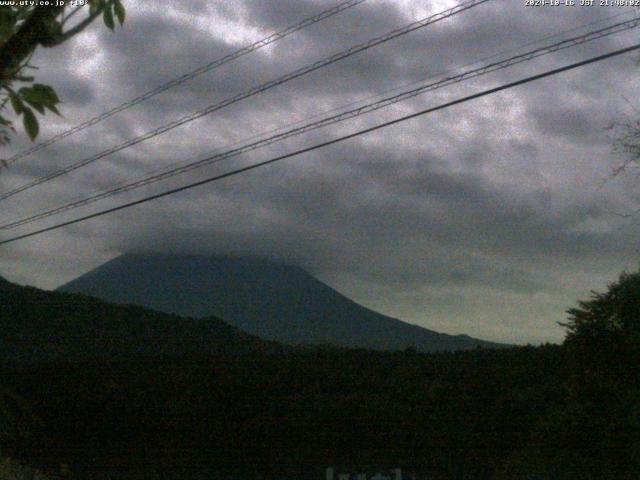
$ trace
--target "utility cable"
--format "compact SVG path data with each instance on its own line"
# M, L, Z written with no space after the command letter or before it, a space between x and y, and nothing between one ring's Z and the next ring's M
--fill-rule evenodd
M171 195L233 176L287 159L366 134L427 114L444 109L521 85L555 75L587 65L625 54L640 49L640 43L632 46L614 51L518 80L489 89L407 115L346 135L329 140L321 143L234 170L153 195L117 206L24 234L0 241L0 245L6 244L82 222L122 210L167 196Z
M80 131L84 130L120 112L128 109L181 84L239 58L276 42L296 32L362 3L367 0L348 0L334 7L307 18L297 23L211 62L201 66L187 73L160 85L99 115L90 119L14 155L3 162L6 166L10 165L23 158Z
M614 24L604 28L542 47L474 69L385 98L293 129L220 153L210 154L182 166L174 167L153 175L100 192L30 216L1 225L0 230L6 230L30 223L107 198L184 173L273 144L279 141L381 109L431 91L507 68L539 57L618 33L640 26L640 19L634 19Z
M215 104L210 105L200 110L157 128L135 138L106 150L37 179L22 185L0 195L0 201L69 173L103 158L179 127L230 105L307 74L326 66L396 38L478 6L491 0L469 0L456 6L407 25L328 57L255 87Z

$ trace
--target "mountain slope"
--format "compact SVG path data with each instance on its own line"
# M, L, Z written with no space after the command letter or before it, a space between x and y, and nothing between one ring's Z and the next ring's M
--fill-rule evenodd
M118 303L136 304L162 311L196 318L214 315L245 331L265 339L290 343L331 344L340 346L395 350L413 347L421 351L453 350L498 345L470 338L464 335L454 336L439 333L390 318L359 305L316 279L300 268L277 264L262 259L215 256L144 255L128 254L115 259L61 287L61 291L82 293Z
M115 305L82 295L45 291L30 287L24 287L0 280L0 358L9 360L30 361L52 359L115 360L119 359L196 356L201 355L235 354L270 348L270 344L238 330L216 318L196 319L183 318L135 306Z

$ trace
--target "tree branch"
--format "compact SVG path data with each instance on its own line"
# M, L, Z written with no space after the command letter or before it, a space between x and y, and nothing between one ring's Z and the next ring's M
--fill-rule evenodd
M24 22L19 31L14 34L0 49L0 83L6 82L29 54L44 40L50 36L48 25L52 21L63 11L64 6L37 6L28 19Z
M97 17L103 12L105 6L98 8L95 12L91 14L81 22L72 28L61 34L56 36L52 41L46 43L45 47L53 47L58 45L66 41L82 31Z
M79 6L77 6L72 12L65 16L64 17L61 22L62 26L63 25L84 7L81 5Z

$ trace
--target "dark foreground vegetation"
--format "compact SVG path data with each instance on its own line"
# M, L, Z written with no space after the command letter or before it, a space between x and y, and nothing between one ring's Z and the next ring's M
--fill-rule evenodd
M570 311L565 345L429 354L320 348L296 349L253 348L239 353L104 359L67 361L63 356L19 364L6 361L0 371L6 422L1 441L3 453L57 476L61 463L70 466L66 478L77 479L323 478L325 466L334 466L347 471L383 469L399 466L418 478L571 479L636 479L640 473L640 274L622 276L608 291Z

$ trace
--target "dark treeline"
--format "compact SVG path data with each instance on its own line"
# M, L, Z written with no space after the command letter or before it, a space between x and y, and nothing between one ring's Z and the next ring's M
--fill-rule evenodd
M383 352L329 348L276 349L251 339L251 349L220 349L220 353L176 355L173 343L166 357L133 356L123 360L120 347L114 359L69 360L63 355L21 364L5 362L0 368L2 408L9 420L0 437L3 453L55 476L61 463L69 465L68 479L114 479L297 478L322 479L327 465L350 471L398 467L418 478L567 479L637 478L640 471L640 321L640 274L622 278L620 284L633 288L615 288L570 312L565 344L495 350L483 349L452 353ZM2 309L4 322L32 321L39 315L59 311L53 305L64 303L63 312L75 312L74 322L104 321L105 303L83 300L81 314L68 303L80 296L46 296L34 289L20 290L39 302ZM22 340L32 352L37 344L18 328L0 338L5 344ZM145 314L144 326L154 324L152 313L125 306L119 314ZM86 338L82 336L56 339L51 343L64 351L70 340ZM227 343L243 342L241 335L224 330ZM143 342L156 338L146 329L135 329ZM11 299L16 302L18 287L11 287ZM40 314L24 314L34 307Z
M145 478L202 478L211 472L251 478L322 478L324 467L400 466L422 478L621 478L640 467L638 435L638 394L637 367L599 371L580 361L564 347L546 346L433 355L328 350L248 356L102 364L75 364L55 363L2 370L3 380L29 404L21 419L21 434L10 441L12 455L52 472L60 462L69 464L73 478L135 478L138 471Z

